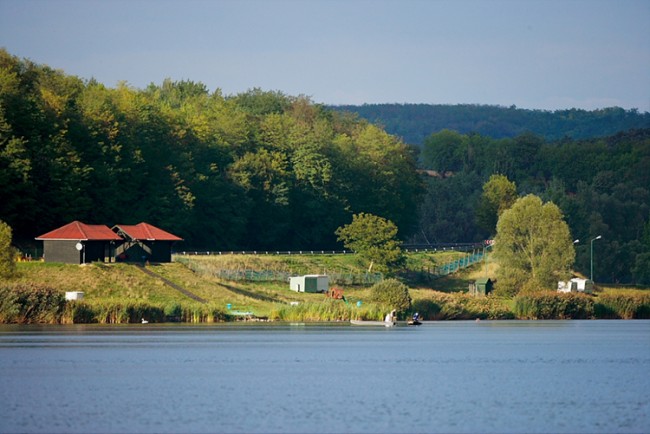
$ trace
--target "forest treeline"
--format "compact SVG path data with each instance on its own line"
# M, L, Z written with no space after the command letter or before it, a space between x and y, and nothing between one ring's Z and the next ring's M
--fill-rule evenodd
M420 229L413 234L419 241L436 242L444 240L477 239L494 231L482 225L477 212L481 207L482 186L492 174L500 174L516 184L518 195L536 194L545 202L551 201L560 207L574 239L580 240L576 245L576 269L589 276L591 269L591 240L600 235L601 239L595 241L593 260L594 279L600 281L650 283L650 129L631 131L597 139L548 142L538 136L525 134L513 138L495 139L475 134L463 134L447 130L430 135L424 142L421 158L423 166L432 169L426 183L426 194L419 210Z
M608 136L632 129L650 128L650 113L613 107L589 111L578 109L557 110L553 111L521 109L514 106L508 107L489 105L463 104L453 105L416 104L366 104L330 106L334 110L352 112L374 124L381 125L389 133L400 137L405 143L421 146L428 135L447 129L466 134L474 133L495 138L512 138L525 133L532 133L551 141L567 138L582 139Z
M210 93L202 83L165 81L140 90L122 84L110 89L93 80L85 81L28 60L23 60L0 50L0 218L12 226L17 242L28 242L36 236L76 219L91 224L130 224L146 221L185 238L183 246L216 250L326 248L336 245L335 229L351 221L353 213L366 212L386 217L402 228L414 227L421 180L415 170L416 161L411 149L382 129L348 115L330 111L304 98L256 89L234 96L223 96L219 90Z
M478 224L476 216L484 183L496 172L515 182L520 195L533 193L560 206L574 237L582 240L577 246L577 269L588 275L590 264L589 238L600 235L594 257L594 275L598 281L650 283L650 129L638 129L599 138L550 140L528 132L505 138L446 130L428 133L421 147L413 147L355 114L329 109L305 97L255 89L232 96L209 90L201 83L169 80L137 90L124 83L111 89L93 80L83 80L0 50L0 218L12 227L17 245L34 244L34 237L74 220L106 225L148 222L185 238L179 248L218 250L291 250L337 248L336 229L351 222L353 214L368 212L396 223L401 240L414 243L473 242L493 237L490 229Z

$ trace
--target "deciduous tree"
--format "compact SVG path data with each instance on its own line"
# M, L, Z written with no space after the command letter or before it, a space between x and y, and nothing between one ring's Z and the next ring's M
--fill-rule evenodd
M11 243L12 243L12 228L0 219L0 278L11 278L15 273L15 250Z
M510 181L505 175L493 174L490 178L483 186L483 191L476 214L477 222L480 227L492 234L494 233L499 216L514 203L517 198L517 191L515 183Z
M524 289L534 290L555 288L557 281L569 277L571 268L575 259L575 252L570 232L559 208L551 202L543 203L539 197L531 194L517 200L513 206L502 213L497 225L497 234L495 240L495 255L500 266L497 274L499 291L512 294Z
M402 252L400 247L401 243L397 237L398 228L394 223L381 217L370 214L361 213L353 216L353 221L349 224L339 228L335 231L339 241L343 242L345 247L354 251L371 262L371 267L375 264L380 271L387 271L392 267L398 266L403 260Z

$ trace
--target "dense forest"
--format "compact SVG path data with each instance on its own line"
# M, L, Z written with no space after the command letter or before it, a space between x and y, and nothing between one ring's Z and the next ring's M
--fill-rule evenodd
M363 105L350 105L330 106L334 110L352 112L374 124L380 125L388 132L399 137L408 144L420 146L429 135L447 129L466 134L474 133L495 138L512 138L525 133L532 133L550 141L568 138L575 139L583 139L614 135L619 132L633 129L650 128L650 113L640 113L636 110L626 110L616 107L590 111L574 109L551 111L519 109L514 106L508 107L465 104L455 105L411 104L365 104Z
M589 276L591 265L591 240L601 234L594 247L594 278L601 281L618 282L650 282L650 129L630 131L598 139L547 142L538 136L525 134L513 138L495 139L475 134L466 135L447 130L431 135L425 140L421 157L422 164L431 170L426 182L426 194L419 209L419 230L413 233L414 240L429 242L478 239L494 231L477 220L483 185L492 174L502 174L516 184L519 196L532 193L561 207L574 239L581 240L576 246L577 259L576 268Z
M421 182L411 150L396 138L377 127L311 103L309 99L256 89L226 98L219 90L210 93L202 83L166 81L139 91L123 84L112 90L93 80L86 81L0 51L0 218L12 226L18 242L27 242L47 231L74 220L97 224L133 224L144 220L185 238L184 247L218 250L328 248L336 245L335 229L351 221L353 213L366 212L383 216L403 228L414 227Z
M446 130L429 130L419 147L413 147L356 114L329 109L305 97L255 89L236 95L224 95L218 90L211 92L201 83L169 80L137 90L123 83L111 89L93 80L85 80L0 51L0 219L12 226L18 246L34 244L34 237L75 219L92 224L134 224L144 220L185 238L182 249L249 250L321 249L338 247L335 229L351 222L353 213L369 213L389 219L398 226L400 239L410 243L473 242L493 237L493 229L479 224L476 217L483 186L492 174L500 173L516 184L519 195L533 193L560 206L574 237L582 240L577 246L577 269L588 274L590 266L590 240L597 235L593 272L597 281L650 283L650 129L633 129L597 138L577 139L563 133L561 140L550 140L542 134L516 133L513 137L465 132L450 122ZM647 115L611 109L623 117L647 119Z

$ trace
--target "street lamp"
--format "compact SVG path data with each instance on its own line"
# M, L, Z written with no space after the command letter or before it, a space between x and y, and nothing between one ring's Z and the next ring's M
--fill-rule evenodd
M593 243L594 241L602 238L601 234L600 236L599 234L598 236L591 240L590 259L591 268L590 269L591 272L590 277L590 278L593 283Z

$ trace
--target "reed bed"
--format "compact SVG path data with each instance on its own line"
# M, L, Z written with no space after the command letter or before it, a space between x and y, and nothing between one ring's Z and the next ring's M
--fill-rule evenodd
M457 293L444 293L435 291L432 291L424 297L420 296L414 299L412 303L411 311L418 312L424 320L455 320L488 319L496 320L503 319L513 319L514 315L505 300L494 297L474 297L467 294Z
M606 293L595 296L579 293L569 293L565 294L550 292L521 295L515 298L514 312L517 318L526 319L650 319L650 293Z
M532 293L520 295L515 298L514 311L516 317L520 319L587 319L594 318L594 297L581 293L570 293L543 292L539 293Z
M122 324L139 323L143 320L149 323L175 322L194 323L206 323L223 322L229 319L224 309L214 304L188 303L179 304L175 303L165 305L155 304L139 301L127 300L119 301L112 300L91 302L79 301L72 301L67 304L65 313L62 318L62 323L88 323L111 324Z
M0 323L6 323L29 324L35 323L52 324L59 323L66 304L64 295L52 287L26 283L19 283L17 284L4 284L0 286Z
M86 323L117 324L140 323L143 319L149 322L219 322L231 319L224 308L213 303L206 304L196 303L170 303L164 304L126 298L120 299L82 300L66 301L62 292L54 288L35 284L14 283L0 285L0 323L29 324L73 324Z
M275 321L299 322L328 321L348 321L353 319L362 320L382 320L386 312L386 308L376 304L367 304L360 307L353 303L347 303L341 300L326 299L320 302L301 303L297 305L275 305L271 310L269 319Z
M594 303L594 313L596 318L607 319L650 319L650 294L646 293L623 293L617 294L613 293L599 294Z

